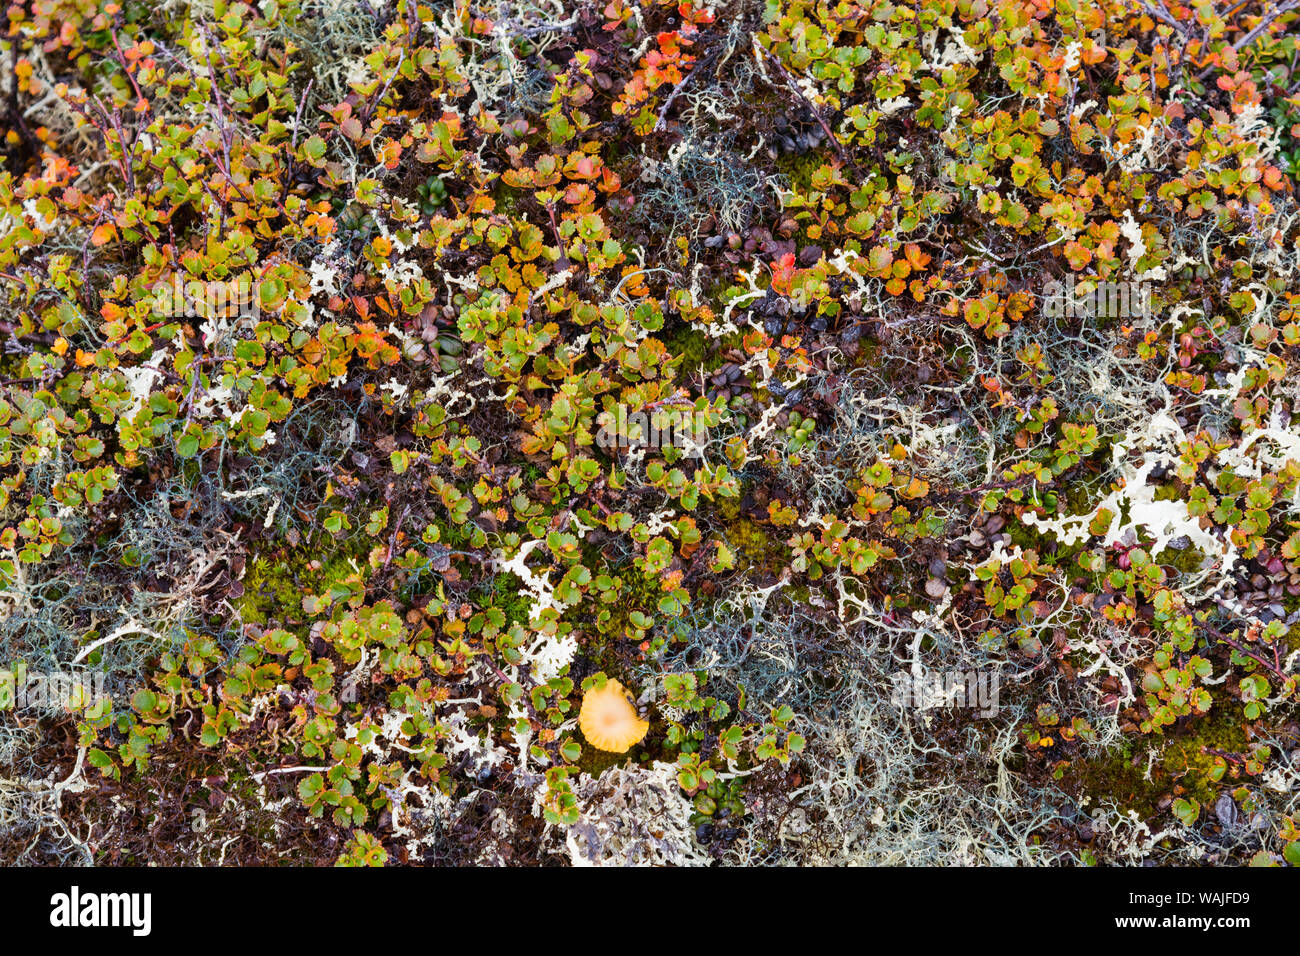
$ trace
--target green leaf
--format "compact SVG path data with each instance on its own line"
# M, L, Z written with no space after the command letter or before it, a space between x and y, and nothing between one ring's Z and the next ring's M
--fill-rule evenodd
M314 165L318 165L325 155L326 149L326 144L323 138L317 134L313 134L303 143L301 148L304 157Z
M1190 827L1194 825L1199 817L1201 808L1197 801L1180 798L1174 801L1172 808L1175 815L1185 826Z

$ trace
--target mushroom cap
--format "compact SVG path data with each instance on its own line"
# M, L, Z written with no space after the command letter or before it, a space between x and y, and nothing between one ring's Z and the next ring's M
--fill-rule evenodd
M591 745L600 750L615 753L625 753L635 744L642 740L648 732L649 723L639 718L626 690L619 681L610 678L601 689L591 689L584 694L579 717L579 725L584 736Z

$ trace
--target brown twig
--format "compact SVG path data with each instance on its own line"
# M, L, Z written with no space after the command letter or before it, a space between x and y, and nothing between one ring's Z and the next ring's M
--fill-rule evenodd
M720 48L711 50L703 56L697 59L689 73L675 86L662 107L653 130L655 132L662 132L666 127L668 113L677 99L693 81L698 74L715 61L720 53ZM697 43L703 45L713 34L712 30L700 37Z
M1253 29L1247 34L1235 42L1231 48L1235 51L1239 51L1248 46L1259 36L1270 27L1275 20L1287 13L1300 7L1300 0L1288 0L1290 1L1277 7L1270 13ZM1197 82L1203 82L1219 65L1215 64L1207 67L1196 76Z
M1199 625L1218 641L1225 644L1254 661L1274 675L1281 681L1285 682L1294 679L1291 675L1286 674L1281 668L1279 663L1271 663L1257 654L1241 643L1223 633L1207 623Z
M848 164L848 158L842 145L823 117L820 109L804 95L793 76L787 71L776 56L766 49L759 46L764 55L780 74L791 90L809 109L835 150L841 162Z

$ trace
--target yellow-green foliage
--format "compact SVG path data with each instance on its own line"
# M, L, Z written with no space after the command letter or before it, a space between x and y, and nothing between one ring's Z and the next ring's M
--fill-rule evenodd
M294 820L225 862L297 860L328 844L332 863L553 861L595 855L656 863L770 862L773 846L803 863L1122 860L1132 847L1038 810L1083 799L1184 829L1181 843L1141 851L1175 863L1202 859L1217 795L1292 781L1300 590L1299 272L1294 171L1300 100L1289 92L1300 12L1290 7L1019 0L698 0L189 3L53 0L10 6L0 38L6 150L0 177L0 578L3 655L103 667L115 695L103 714L73 701L39 759L67 764L84 748L93 807L122 792L144 805L165 792L220 805L219 777L240 766L240 813L261 800ZM627 756L594 751L575 722L584 685L607 675L631 689L652 730ZM920 713L894 696L899 676L998 674L1010 691L988 712ZM1282 786L1248 847L1257 860L1297 862L1296 795ZM64 821L68 833L95 832L102 856L159 863L138 826ZM647 828L603 786L664 795L651 847L618 842ZM0 756L28 745L5 729ZM897 806L927 808L882 824Z

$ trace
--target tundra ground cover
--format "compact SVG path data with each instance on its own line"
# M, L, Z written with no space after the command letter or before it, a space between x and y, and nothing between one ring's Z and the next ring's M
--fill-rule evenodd
M1296 708L1300 629L1300 232L1294 182L1300 127L1297 22L1293 5L1049 0L620 0L141 2L28 0L5 7L0 53L6 151L0 189L0 664L0 856L5 862L455 864L1300 863L1300 730Z

